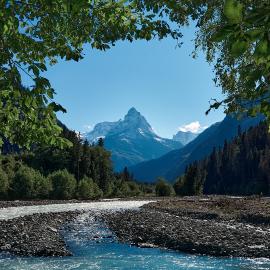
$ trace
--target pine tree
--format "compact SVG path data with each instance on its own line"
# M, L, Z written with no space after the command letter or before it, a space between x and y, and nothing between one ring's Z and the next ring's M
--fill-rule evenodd
M127 167L125 167L122 173L122 177L123 181L125 181L126 182L131 180L131 177Z
M104 140L101 136L98 140L98 146L103 148L104 146Z

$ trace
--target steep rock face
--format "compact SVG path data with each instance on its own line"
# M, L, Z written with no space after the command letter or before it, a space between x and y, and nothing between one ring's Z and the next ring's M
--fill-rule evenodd
M178 133L173 136L173 140L181 142L184 145L186 145L195 139L199 134L193 133L189 131L188 132L178 131Z
M180 142L168 139L162 138L155 133L143 115L134 108L131 108L123 119L116 122L104 122L96 125L93 131L87 134L86 137L90 142L95 142L98 138L103 137L105 138L105 147L112 152L112 158L114 165L116 171L122 170L125 166L131 166L144 161L157 158L175 149L179 149L183 146Z
M243 131L252 126L256 125L263 120L263 117L258 117L254 118L246 117L240 120L230 116L226 116L222 122L219 122L211 126L203 132L194 140L181 149L174 150L159 158L144 162L136 165L129 168L136 178L145 182L153 182L160 176L164 177L172 182L179 176L184 173L186 166L197 160L203 159L210 154L214 147L223 146L225 140L230 141L237 135L239 125Z

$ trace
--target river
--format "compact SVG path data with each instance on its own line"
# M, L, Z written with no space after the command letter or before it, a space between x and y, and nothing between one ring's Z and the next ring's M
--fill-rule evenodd
M124 270L158 269L167 270L205 270L209 269L214 270L270 270L270 260L264 259L219 258L207 256L190 255L188 254L155 248L141 248L119 243L108 229L102 224L96 221L91 214L85 213L80 215L70 228L63 228L63 236L73 254L73 257L55 258L31 258L15 256L8 254L0 253L0 270L88 270L92 269L99 270L107 270L111 269ZM0 209L0 219L8 219L36 213L59 212L65 211L84 210L94 211L97 215L101 211L118 211L122 209L138 208L149 201L115 201L98 202L39 206L11 207L13 208Z

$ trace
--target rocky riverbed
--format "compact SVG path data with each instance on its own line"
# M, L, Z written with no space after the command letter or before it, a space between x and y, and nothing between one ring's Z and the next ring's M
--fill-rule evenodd
M143 247L158 247L167 248L184 252L217 256L258 257L270 258L270 200L266 198L262 199L258 198L207 197L190 197L192 198L174 199L168 199L148 204L138 211L130 210L114 213L107 213L103 218L111 230L113 230L121 242L126 242Z
M0 223L0 251L13 253L25 256L70 256L71 254L62 237L61 230L65 224L72 224L65 227L75 231L78 226L74 226L72 221L80 222L77 216L83 212L91 218L95 218L105 223L114 233L120 242L128 243L143 247L156 247L167 248L184 252L217 256L256 257L263 257L270 258L270 198L240 198L213 196L211 197L192 197L173 199L167 198L146 204L148 201L119 201L95 202L87 204L77 204L77 202L60 205L49 205L53 203L49 201L43 203L46 209L34 206L29 208L24 205L35 205L37 203L23 202L24 207L13 208L21 204L19 202L7 203L11 208L2 208ZM25 216L22 211L28 211ZM44 212L35 212L47 210Z
M51 201L21 202L2 202L2 207L4 204L9 206L8 208L4 207L0 208L0 252L6 252L26 256L68 256L72 255L65 243L62 233L62 228L76 231L81 220L82 213L91 219L107 211L112 212L120 210L137 208L145 204L151 202L142 200L130 200L126 201L114 200L102 200L104 201L88 202L59 201L56 204ZM84 217L83 226L88 227L89 224L86 223ZM89 228L89 233L91 232L92 228Z
M65 212L61 213L47 213L31 215L8 220L0 220L0 251L8 252L25 256L68 256L72 255L68 249L61 235L61 229L64 224L75 219L79 212Z

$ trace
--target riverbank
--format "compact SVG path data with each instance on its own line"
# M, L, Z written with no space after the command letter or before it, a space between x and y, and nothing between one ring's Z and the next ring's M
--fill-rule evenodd
M49 213L37 214L6 220L0 220L0 251L4 252L8 252L19 255L26 256L42 256L46 257L51 256L68 256L72 255L65 243L61 234L61 229L63 225L74 220L80 212L64 212L62 213Z
M61 235L61 228L66 224L72 223L80 213L84 212L103 221L114 233L120 242L129 243L141 247L161 247L189 253L216 256L250 257L257 258L263 257L270 258L270 198L249 198L217 196L207 197L165 198L154 202L130 199L125 201L119 200L92 202L68 201L56 201L16 202L10 202L9 206L14 203L11 208L0 208L0 251L9 252L25 256L70 256L71 254Z
M89 217L93 217L97 214L107 211L112 212L128 209L137 208L145 204L151 202L142 200L130 200L126 201L116 200L88 202L57 201L60 203L52 203L55 201L46 201L46 203L40 204L43 201L27 202L21 202L17 201L15 206L0 209L0 251L26 256L70 256L71 253L65 243L61 230L64 225L68 225L73 223L73 221L79 222L77 217L82 213L86 213ZM74 227L64 226L72 230L76 230L76 226Z
M131 198L108 198L93 200L79 200L75 199L69 200L25 200L5 201L1 201L0 199L0 209L5 208L12 207L33 206L47 205L66 204L73 204L88 203L99 202L120 201L146 201L144 200L152 201L161 200L165 198L149 197L133 197L135 198L129 197Z
M270 258L270 198L250 198L215 196L209 197L194 197L178 199L167 199L145 205L138 211L130 210L104 215L104 219L109 228L114 231L120 242L126 242L143 247L158 247L171 249L189 253L217 256L249 257L256 258L263 257Z
M15 207L30 206L47 205L58 204L77 203L86 202L88 201L70 200L28 200L16 200L14 201L0 201L0 209L2 208Z

